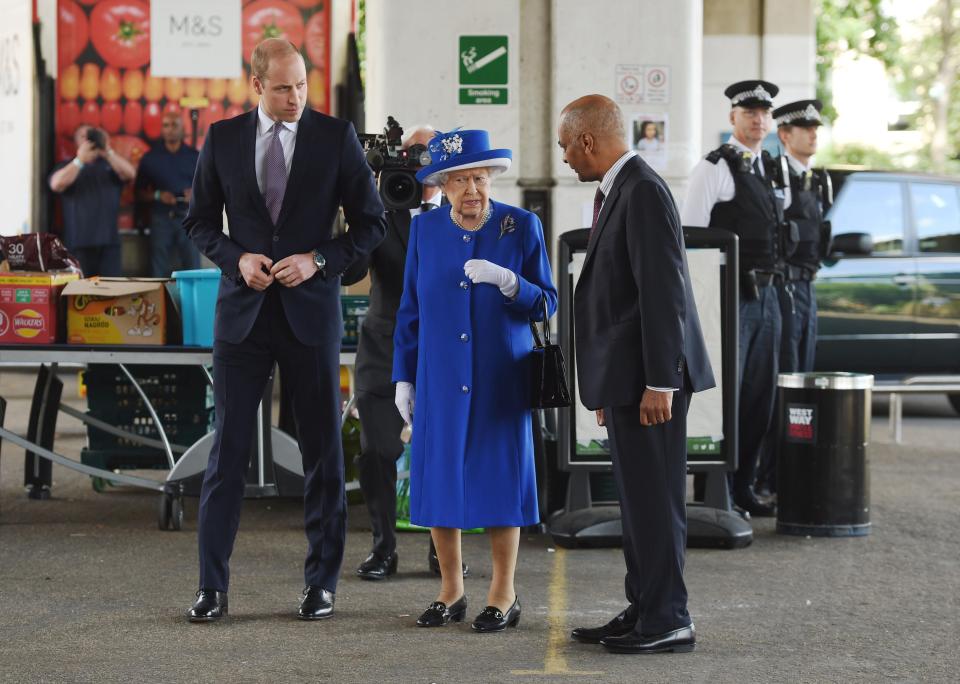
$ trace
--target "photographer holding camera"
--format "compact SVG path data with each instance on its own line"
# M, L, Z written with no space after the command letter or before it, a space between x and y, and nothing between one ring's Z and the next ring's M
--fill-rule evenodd
M440 206L442 198L439 187L421 186L413 174L420 168L419 157L435 132L431 126L418 126L401 141L399 155L392 156L373 143L366 154L370 164L380 172L380 192L386 206L387 228L385 239L369 256L354 263L344 275L344 285L358 282L369 270L371 282L369 310L362 323L356 363L356 390L358 410L361 417L361 453L358 459L360 484L370 517L374 544L369 555L357 568L356 574L366 580L381 580L396 572L398 561L395 538L397 461L403 450L400 434L404 424L394 404L394 386L391 380L393 357L393 333L403 286L403 279L410 225L413 217ZM387 142L396 143L402 130L391 118L386 132ZM429 561L431 569L438 573L439 565L431 542ZM379 147L386 143L381 138Z
M179 268L187 270L200 268L200 253L181 226L189 203L193 178L199 156L198 151L184 142L184 128L179 112L167 111L162 117L162 138L140 159L135 187L137 200L149 206L149 210L143 213L149 217L150 237L151 277L169 277L173 268L171 258L175 252L179 257Z
M73 134L77 150L74 159L59 163L49 178L50 190L62 196L63 222L63 241L72 254L78 258L84 275L120 276L122 268L118 224L119 203L123 186L134 178L136 172L133 165L110 147L108 135L103 131L88 125L80 125Z

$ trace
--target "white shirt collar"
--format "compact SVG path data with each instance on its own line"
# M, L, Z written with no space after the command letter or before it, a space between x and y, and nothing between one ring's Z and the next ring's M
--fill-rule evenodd
M600 190L603 194L605 199L609 195L615 180L620 171L627 162L632 158L637 155L636 151L631 149L624 153L608 170L604 175L600 184Z
M425 203L434 205L436 207L440 207L442 202L442 198L443 196L442 192L437 192L434 196L427 200L421 202L421 204ZM420 206L409 209L412 217L419 215L422 211Z
M790 165L798 174L802 174L806 172L810 172L813 169L812 156L809 162L805 165L785 151L785 155Z
M269 131L274 124L274 120L267 115L259 103L257 108L258 114L258 134L262 135ZM283 128L296 134L298 125L299 122L286 122L282 122Z
M726 143L742 151L750 152L751 154L755 154L753 150L740 141L732 134L731 134ZM762 147L761 152L762 154Z

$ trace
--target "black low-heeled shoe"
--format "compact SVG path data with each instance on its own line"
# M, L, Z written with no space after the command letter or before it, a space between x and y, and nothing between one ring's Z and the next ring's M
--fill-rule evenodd
M504 613L494 606L488 606L479 614L471 625L472 629L477 632L495 632L504 631L508 626L513 627L517 627L519 623L521 607L517 596L510 608Z
M438 601L431 603L427 610L418 618L417 623L418 627L440 627L445 625L449 622L462 622L465 618L467 604L467 600L465 594L459 599L448 607L445 603Z

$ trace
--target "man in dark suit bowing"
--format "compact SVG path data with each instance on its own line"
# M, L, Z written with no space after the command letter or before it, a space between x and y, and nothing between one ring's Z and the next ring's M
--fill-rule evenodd
M694 627L687 609L687 593L683 578L686 535L686 416L691 394L715 386L693 297L678 211L666 183L627 145L622 112L612 100L596 94L576 99L561 112L558 140L566 162L583 182L599 181L588 248L574 298L577 377L582 403L597 412L598 423L607 427L621 510L628 607L603 627L573 629L574 640L600 644L613 652L638 653L693 650L695 643Z
M305 477L305 527L308 540L304 594L297 614L303 619L330 618L344 549L346 511L339 420L339 352L342 329L339 294L340 276L353 260L370 252L384 236L383 207L354 129L350 124L304 108L307 92L304 60L294 46L285 40L269 39L256 46L251 59L253 84L261 100L256 110L215 124L209 129L194 178L190 207L183 225L199 249L220 267L222 274L216 308L213 373L216 416L215 435L203 483L198 520L200 579L197 600L187 614L190 621L214 621L227 614L228 565L238 525L257 407L274 364L278 362L294 412ZM334 219L341 204L350 230L334 238ZM229 237L221 229L224 208L228 219Z

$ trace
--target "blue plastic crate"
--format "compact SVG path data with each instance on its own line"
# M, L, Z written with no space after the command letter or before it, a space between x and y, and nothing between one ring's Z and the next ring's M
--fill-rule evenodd
M221 272L218 268L176 271L172 274L176 281L179 296L181 316L183 324L183 345L211 347L213 343L213 336L216 302Z

